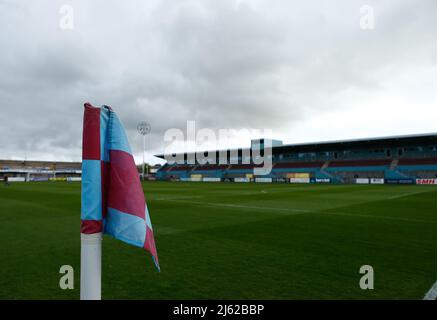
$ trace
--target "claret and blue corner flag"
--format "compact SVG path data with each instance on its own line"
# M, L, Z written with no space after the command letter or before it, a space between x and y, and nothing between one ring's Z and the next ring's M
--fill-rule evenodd
M95 107L88 103L84 104L83 137L81 229L81 234L93 234L102 232L127 243L148 250L151 254L156 267L160 270L154 238L153 230L147 206L135 162L123 126L115 112L109 106Z

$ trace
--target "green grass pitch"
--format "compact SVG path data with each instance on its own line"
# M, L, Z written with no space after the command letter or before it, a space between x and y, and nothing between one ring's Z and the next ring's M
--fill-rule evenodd
M432 186L322 185L147 182L144 186L155 234L162 272L157 272L147 252L105 236L103 243L103 264L102 297L106 299L421 299L437 279L437 188ZM80 276L80 183L13 183L10 187L0 185L0 299L78 299ZM59 289L60 265L72 265L75 271L75 290L63 290ZM363 265L372 265L375 273L375 290L361 290L359 268Z

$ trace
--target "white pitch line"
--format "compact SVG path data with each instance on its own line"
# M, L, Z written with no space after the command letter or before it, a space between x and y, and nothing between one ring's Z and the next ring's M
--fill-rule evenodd
M424 220L407 218L384 216L370 215L354 213L340 212L329 212L313 210L286 208L269 207L240 205L220 203L214 203L198 201L180 200L174 199L170 199L166 200L162 199L162 200L167 201L181 202L186 203L204 206L211 207L221 207L240 208L244 209L265 210L279 211L284 212L289 212L283 214L290 215L295 215L307 213L311 214L330 215L344 216L357 217L379 219L399 221L406 222L410 222L432 224L437 224L437 221Z
M423 299L424 300L436 300L437 298L437 281L436 281L429 291L426 294Z
M198 201L194 201L174 199L158 199L160 200L167 201L182 202L191 204L195 204L203 206L216 207L222 207L241 208L245 209L264 210L273 210L278 211L293 212L297 214L300 213L309 213L313 212L309 210L293 209L286 208L266 207L253 206L241 205L230 204L220 203L214 203Z
M436 189L433 189L429 190L424 190L412 192L402 194L398 195L391 196L386 199L388 199L393 200L391 199L396 199L413 195L425 193L429 192L436 191Z

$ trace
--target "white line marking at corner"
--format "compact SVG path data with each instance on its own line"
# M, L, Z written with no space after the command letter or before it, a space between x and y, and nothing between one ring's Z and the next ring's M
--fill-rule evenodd
M437 281L436 281L429 291L426 294L423 299L424 300L436 300L437 298Z

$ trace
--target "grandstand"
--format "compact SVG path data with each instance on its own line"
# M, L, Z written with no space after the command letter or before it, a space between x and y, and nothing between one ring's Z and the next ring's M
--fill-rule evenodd
M81 162L60 162L38 161L12 160L0 160L0 180L3 180L6 175L9 179L9 181L37 181L60 180L64 180L68 179L73 180L79 180L82 172L81 166Z
M262 176L254 174L254 168L263 166L254 164L253 158L247 158L253 148L219 151L226 153L228 159L233 159L232 163L220 164L214 163L215 156L204 164L196 162L191 165L189 160L192 154L178 154L179 158L185 160L180 163L152 167L149 178L160 180L185 181L224 181L247 182L255 181L270 182L323 183L368 183L411 184L416 183L418 179L428 179L424 183L437 184L437 133L365 139L361 139L300 144L283 144L275 139L272 144L272 169L270 173ZM64 162L9 160L0 160L0 181L6 176L13 181L81 180L81 162ZM264 139L252 140L252 145L264 146ZM219 150L212 150L208 154L218 156ZM156 155L160 158L165 159L165 155Z
M39 161L13 160L0 160L0 182L6 175L10 181L22 182L37 181L63 181L67 180L72 181L80 181L82 173L82 162L61 162ZM148 166L149 174L145 177L150 180L154 180L155 173L162 165ZM139 165L137 170L141 172L143 166Z
M209 155L215 155L205 165L198 162L190 164L188 160L191 154L183 153L178 155L183 162L172 164L168 163L161 167L156 174L156 179L163 180L199 181L206 178L206 181L239 181L286 182L292 182L307 183L311 182L336 183L374 183L405 184L422 183L416 179L430 179L425 183L437 183L437 134L418 134L414 135L335 141L301 144L294 144L284 145L276 141L272 146L272 169L269 174L262 176L254 175L255 164L252 158L248 161L243 161L244 157L253 147L247 149L207 151ZM238 154L238 161L226 164L214 164L215 160L219 152L227 154L229 160L231 154ZM165 155L157 155L157 157L165 159ZM264 139L260 139L261 143L264 144Z

